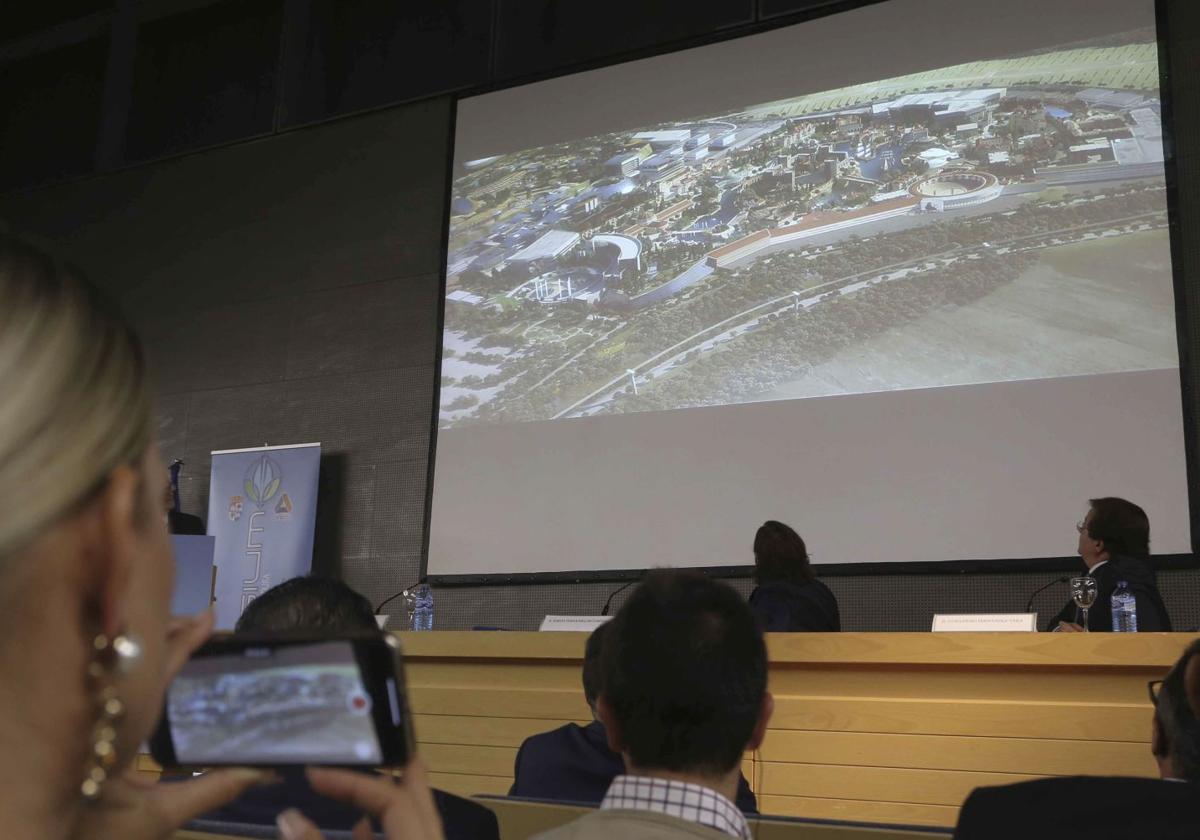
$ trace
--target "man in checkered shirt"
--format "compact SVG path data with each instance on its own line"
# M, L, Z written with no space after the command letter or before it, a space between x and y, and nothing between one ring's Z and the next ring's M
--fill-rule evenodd
M695 573L662 571L653 573L631 595L608 628L601 655L602 687L596 711L605 725L610 747L623 755L627 774L615 777L597 811L542 835L537 840L611 840L615 838L743 838L751 837L745 819L734 803L743 755L761 745L773 707L773 699L766 690L767 660L763 636L748 606L732 588Z

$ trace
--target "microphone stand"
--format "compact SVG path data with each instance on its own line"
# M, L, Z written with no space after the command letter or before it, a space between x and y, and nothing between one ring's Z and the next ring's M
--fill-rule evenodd
M1027 614L1032 611L1033 602L1038 594L1055 585L1066 583L1070 580L1070 576L1062 576L1038 588L1029 598L1024 610Z
M616 595L637 583L641 581L641 575L636 579L628 582L619 587L610 594L604 605L600 614L602 616L608 616L613 601Z
M382 608L395 599L407 593L412 589L425 581L425 579L423 578L413 584L408 586L396 593L390 596L381 602L374 608L374 613L380 616Z

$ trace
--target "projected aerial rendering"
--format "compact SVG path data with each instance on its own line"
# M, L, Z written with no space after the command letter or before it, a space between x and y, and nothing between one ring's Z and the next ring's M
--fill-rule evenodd
M451 205L440 417L441 427L578 417L828 395L1172 367L1177 365L1158 85L1158 55L1152 32L1138 31L1090 46L966 64L555 145L458 164Z
M371 703L349 646L344 643L328 643L283 649L257 657L217 657L190 661L168 691L168 711L177 757L187 763L244 761L270 763L364 763L380 761L380 751L370 715Z

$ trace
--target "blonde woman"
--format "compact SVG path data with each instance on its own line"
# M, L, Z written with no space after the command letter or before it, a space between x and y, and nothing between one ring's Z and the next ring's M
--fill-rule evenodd
M178 785L142 786L128 775L128 765L156 722L168 680L211 631L211 615L182 620L169 618L173 565L160 497L165 475L155 440L150 388L139 343L121 317L82 278L0 227L0 823L5 837L51 839L160 840L194 816L231 800L249 786L271 781L258 770L224 770ZM314 788L380 817L390 839L440 837L440 827L422 768L415 763L399 786L331 770L311 772ZM280 834L290 840L314 840L321 836L303 816L291 810L280 816Z

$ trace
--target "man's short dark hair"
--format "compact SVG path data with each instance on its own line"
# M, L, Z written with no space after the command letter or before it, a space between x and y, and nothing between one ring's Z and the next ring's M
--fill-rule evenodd
M1200 686L1187 684L1188 666L1194 657L1200 656L1200 640L1196 640L1188 647L1164 680L1155 707L1155 713L1164 737L1164 746L1179 777L1188 781L1200 782L1200 709L1194 708L1189 701L1189 693L1194 697L1200 690ZM1200 679L1200 666L1193 670L1193 681Z
M1088 535L1093 539L1103 541L1105 549L1110 556L1147 557L1149 553L1150 529L1147 515L1141 507L1124 499L1113 497L1090 499L1092 515L1088 527Z
M760 716L767 683L767 656L763 636L746 602L730 587L693 572L653 572L636 588L609 625L602 652L602 695L615 719L625 751L634 767L721 776L738 766Z
M755 564L754 578L756 583L766 583L776 581L784 581L801 584L811 581L813 577L805 542L795 530L781 522L771 520L764 523L757 531L753 545Z
M366 598L341 581L326 577L304 576L291 579L270 589L249 603L236 623L235 631L239 633L264 634L295 632L308 632L328 634L369 632L378 630L373 608Z
M609 622L605 622L594 629L586 641L582 678L583 688L586 701L594 710L596 702L601 692L602 679L601 668L601 655L603 647L603 642Z

